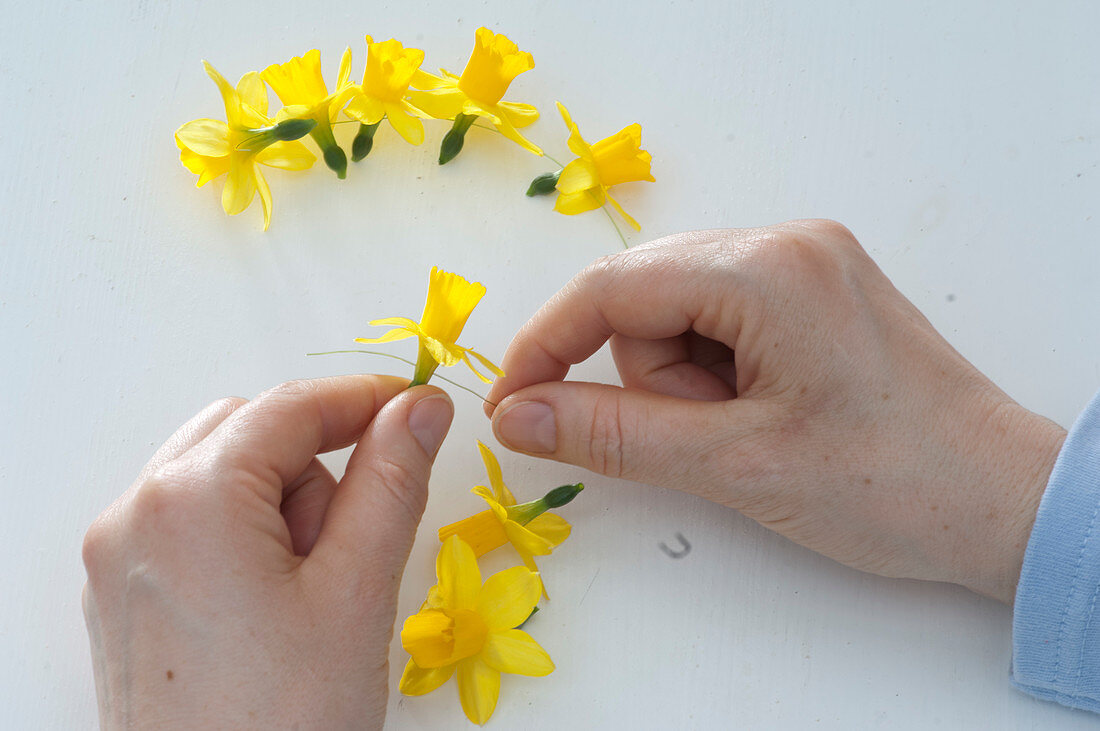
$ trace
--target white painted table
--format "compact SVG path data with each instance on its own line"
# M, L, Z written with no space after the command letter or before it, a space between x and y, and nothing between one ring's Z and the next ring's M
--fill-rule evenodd
M190 118L221 115L220 99L198 63L205 56L230 78L317 46L329 74L349 43L360 74L366 32L427 49L427 68L461 69L479 24L504 31L533 53L538 67L515 82L512 98L539 104L545 116L529 133L552 154L564 154L564 132L552 102L563 99L591 140L640 120L658 184L624 188L620 199L646 227L632 242L690 228L759 225L807 215L837 218L851 227L883 268L961 351L1022 403L1067 425L1100 383L1100 48L1097 4L941 3L931 10L883 2L730 4L726 3L289 3L75 3L51 9L21 0L8 4L0 34L4 234L0 250L0 326L4 343L0 537L4 575L0 613L0 703L4 727L67 729L94 725L95 703L79 597L84 575L78 550L86 525L123 490L158 444L203 404L221 395L250 395L285 379L364 371L406 373L400 364L366 356L304 358L308 351L347 347L373 317L419 313L428 269L434 263L485 282L490 292L467 328L467 341L497 358L527 316L584 264L619 245L602 214L567 218L521 193L547 163L476 129L458 161L441 169L432 161L445 124L430 124L426 147L410 148L384 128L372 156L341 183L321 165L305 175L270 174L276 207L271 232L261 233L259 207L231 220L221 214L214 187L198 191L178 160L171 132ZM524 495L580 478L591 488L563 513L576 524L573 536L546 565L555 596L532 628L559 666L547 679L505 678L495 728L1095 728L1098 718L1030 699L1009 687L1010 610L959 588L863 576L795 546L733 513L687 496L599 478L500 451L507 478ZM401 618L417 607L430 580L436 527L480 507L466 490L482 478L473 438L491 436L476 399L456 390L457 421L432 483L432 497L402 590ZM453 686L421 699L391 695L389 728L463 727ZM668 558L657 546L680 532L694 548L682 561ZM613 379L606 356L578 370L578 378ZM394 686L405 655L395 643L391 658Z

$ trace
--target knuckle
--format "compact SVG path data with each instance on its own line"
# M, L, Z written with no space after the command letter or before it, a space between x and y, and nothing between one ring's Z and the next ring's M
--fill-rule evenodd
M593 470L608 477L619 478L627 471L624 462L624 439L621 416L618 399L610 395L601 395L594 403L589 431L588 460Z
M853 244L857 242L851 231L844 225L832 219L802 219L791 223L806 230L816 237L837 243L846 243Z
M248 402L246 399L238 397L223 397L212 402L206 407L205 411L219 415L223 418L226 417Z
M297 379L281 383L261 393L258 399L285 398L295 398L312 394L317 387L309 379Z
M110 556L114 542L114 531L111 521L104 515L100 515L89 527L85 534L82 544L82 559L85 567L90 576L101 568Z

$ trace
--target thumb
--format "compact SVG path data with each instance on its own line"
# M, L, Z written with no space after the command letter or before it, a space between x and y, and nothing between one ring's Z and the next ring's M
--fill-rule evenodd
M736 399L716 402L685 399L644 391L593 383L546 382L517 391L503 400L493 414L493 429L498 440L510 449L579 466L604 475L683 490L729 504L732 497L730 488L751 480L753 473L768 463L762 446L766 443L767 408L762 403Z
M317 557L317 563L358 585L366 571L384 578L399 578L404 569L428 495L428 483L434 458L448 431L454 414L453 403L444 392L432 386L421 386L401 392L380 410L355 448L326 513L317 542L309 558Z

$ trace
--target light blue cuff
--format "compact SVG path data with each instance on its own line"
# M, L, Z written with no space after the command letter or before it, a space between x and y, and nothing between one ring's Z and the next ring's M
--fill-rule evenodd
M1073 425L1059 455L1040 504L1025 555L1014 604L1012 684L1028 693L1072 707L1100 712L1100 392Z

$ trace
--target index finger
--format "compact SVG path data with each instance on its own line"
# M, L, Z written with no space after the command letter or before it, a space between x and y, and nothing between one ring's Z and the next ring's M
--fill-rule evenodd
M736 289L730 275L738 271L738 242L751 240L756 231L704 231L678 235L599 260L572 279L524 325L508 347L501 367L507 375L497 380L487 398L496 404L512 393L533 384L564 379L572 365L585 361L615 333L634 339L653 340L673 337L690 330L732 346L740 327L730 303Z
M408 386L408 380L396 377L369 375L352 375L284 383L261 394L236 410L182 458L197 461L207 469L220 474L225 472L257 478L247 481L258 489L266 500L276 507L281 504L283 487L296 479L310 463L315 455L349 446L359 439L382 406Z

